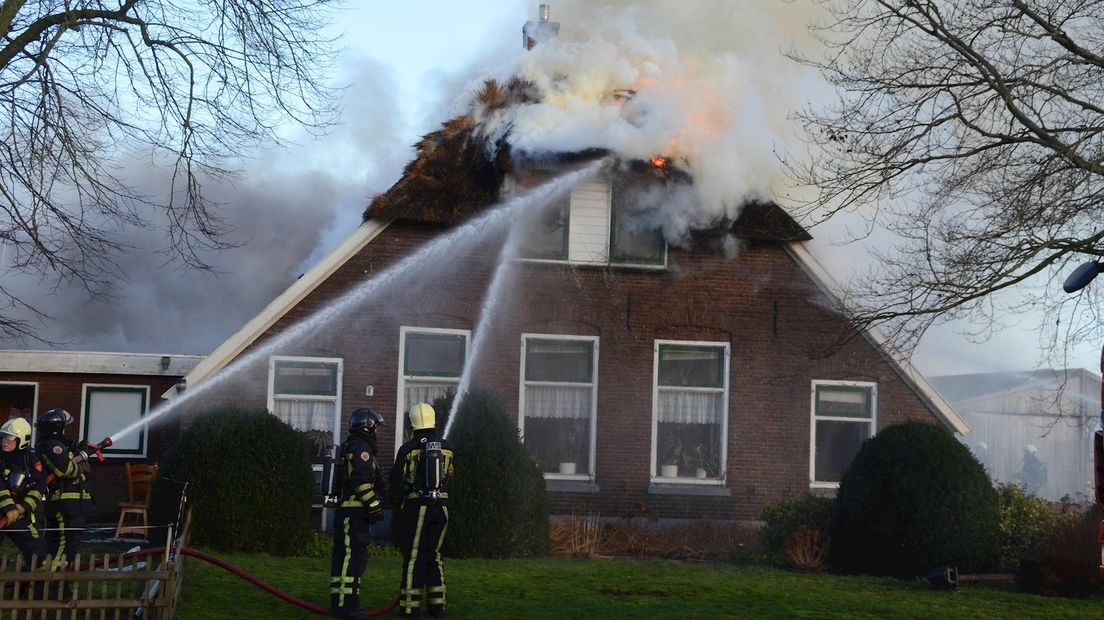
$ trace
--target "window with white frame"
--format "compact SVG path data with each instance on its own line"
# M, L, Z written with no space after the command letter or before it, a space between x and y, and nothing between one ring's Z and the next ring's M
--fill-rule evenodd
M341 358L326 358L274 356L270 359L270 372L268 394L268 408L274 415L294 428L304 431L319 430L338 435L343 363Z
M149 386L97 384L84 384L82 405L83 435L91 441L97 441L105 437L111 437L115 441L111 447L103 450L104 456L129 457L143 457L147 456L146 426L139 424L147 414L149 405Z
M564 196L553 204L546 207L528 223L529 228L526 232L526 242L521 250L521 254L524 258L562 261L568 259L568 236L570 213L570 196Z
M596 396L597 338L526 334L522 337L522 358L521 413L519 423L526 447L531 451L543 472L551 476L593 476Z
M864 441L873 435L876 427L876 402L877 390L876 383L834 381L813 381L811 391L812 413L810 479L813 487L833 488L838 486L844 471L848 468Z
M667 246L661 230L655 225L652 214L654 210L646 206L647 201L641 199L641 191L646 192L647 188L632 183L630 179L623 177L614 177L611 186L611 210L610 262L616 264L630 264L661 265L665 263Z
M434 400L454 392L458 385L467 359L469 334L468 330L402 327L400 331L401 344L400 348L397 417L402 422L396 425L397 448L401 444L408 426L406 416L411 406L420 402L432 404ZM445 412L438 412L438 425L443 426Z
M648 196L654 203L655 197L648 194L648 186L638 187L614 174L613 178L596 178L579 183L565 197L544 209L528 225L526 243L520 254L526 259L598 265L636 265L646 267L662 267L666 264L667 245L653 216L655 205L647 206L643 196Z
M724 479L726 469L729 348L728 342L657 341L655 347L653 441L653 475L657 481L694 481L717 482Z

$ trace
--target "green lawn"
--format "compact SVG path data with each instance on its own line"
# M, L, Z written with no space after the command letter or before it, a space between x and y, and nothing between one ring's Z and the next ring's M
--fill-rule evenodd
M1022 618L1069 619L1104 618L1104 598L1081 600L1038 597L992 586L970 585L948 592L929 591L926 581L903 582L889 579L802 574L782 570L726 564L699 564L664 561L550 559L546 560L447 560L445 568L449 590L448 609L450 618L544 618L563 620L578 618L640 618L659 613L669 618L942 618L1013 620ZM322 618L292 606L222 570L192 558L187 558L183 600L177 617L187 620ZM322 605L327 605L328 558L276 558L253 554L214 554L295 596ZM397 595L400 560L389 557L371 560L364 581L364 606L381 606Z

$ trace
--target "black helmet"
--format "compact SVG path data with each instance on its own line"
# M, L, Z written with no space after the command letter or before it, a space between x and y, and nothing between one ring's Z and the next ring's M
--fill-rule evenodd
M384 423L383 417L370 408L358 408L351 413L349 421L349 431L355 433L374 434L376 427Z
M72 416L66 411L60 408L54 408L40 415L36 422L36 427L41 433L52 434L61 434L66 426L73 420Z

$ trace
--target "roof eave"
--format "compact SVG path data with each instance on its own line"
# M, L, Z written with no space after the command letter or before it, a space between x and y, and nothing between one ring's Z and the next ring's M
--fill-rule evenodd
M227 365L330 276L387 228L393 220L371 219L366 221L338 245L334 250L298 279L259 313L209 355L183 378L186 389L193 389ZM162 397L170 400L178 393L175 388L165 392Z
M957 433L966 434L972 431L971 427L946 399L938 392L904 355L889 345L885 337L877 329L869 328L862 332L863 337L884 355L898 374L945 424ZM791 242L782 244L807 275L811 277L821 290L830 296L845 309L841 287L815 258L804 242Z

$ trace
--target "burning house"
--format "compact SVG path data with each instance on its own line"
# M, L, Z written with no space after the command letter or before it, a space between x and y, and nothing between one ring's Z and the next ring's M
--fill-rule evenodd
M424 137L399 181L369 202L360 228L185 377L188 392L219 383L214 393L231 394L237 404L264 406L296 427L339 434L347 412L366 405L384 414L389 426L380 454L393 454L402 439L405 410L468 384L489 388L501 398L545 476L553 512L616 516L646 506L660 518L756 519L765 504L835 487L862 442L889 424L922 419L964 433L970 428L905 360L897 358L871 333L834 347L849 325L833 295L831 280L806 248L810 235L778 205L751 192L711 210L698 208L708 198L696 156L671 141L656 143L646 154L602 140L554 149L558 133L518 135L552 97L547 81L523 78L483 84L470 109ZM615 82L599 99L631 127L651 122L645 93ZM526 46L538 50L559 28L531 23L525 28ZM244 361L245 370L223 377L222 368Z

